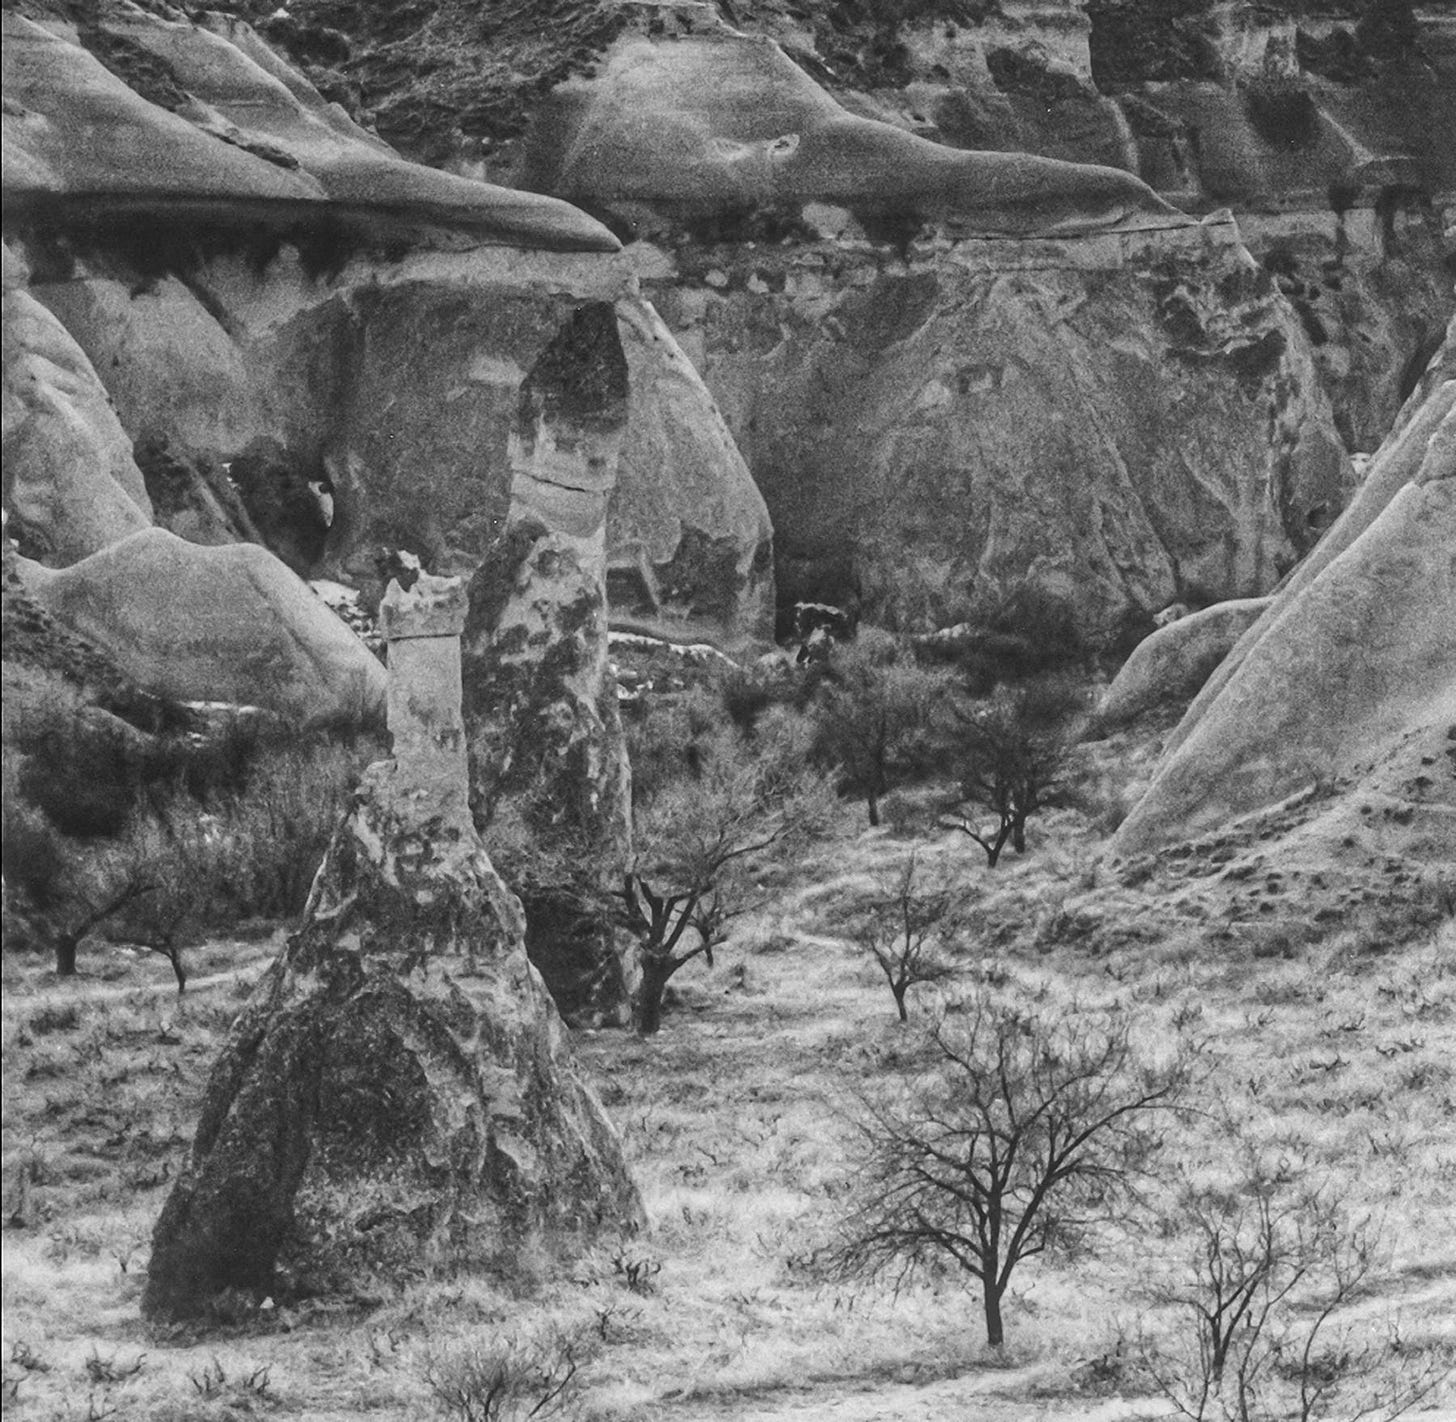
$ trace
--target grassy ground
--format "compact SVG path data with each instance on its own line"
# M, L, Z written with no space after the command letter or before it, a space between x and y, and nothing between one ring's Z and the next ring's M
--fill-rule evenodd
M1388 1249L1357 1311L1377 1321L1399 1318L1404 1358L1424 1367L1456 1341L1456 938L1449 918L1399 944L1348 922L1292 939L1237 933L1238 852L1223 858L1218 876L1128 883L1094 867L1095 831L1069 810L1034 826L1033 851L990 874L953 834L861 830L847 810L841 836L811 860L773 870L765 909L742 925L714 971L685 969L660 1037L644 1042L614 1031L583 1035L580 1055L622 1131L652 1222L642 1237L605 1244L560 1275L543 1268L508 1291L475 1279L414 1288L369 1314L282 1309L207 1333L150 1330L137 1315L151 1227L186 1149L203 1081L221 1034L280 940L215 942L192 956L193 987L178 1001L165 963L96 945L78 982L57 982L36 959L4 958L4 1347L7 1413L61 1419L406 1418L446 1416L430 1387L491 1341L568 1339L582 1361L577 1415L598 1419L884 1419L1115 1418L1168 1411L1131 1358L1138 1333L1173 1350L1176 1323L1148 1297L1148 1281L1189 1243L1164 1212L1172 1186L1154 1183L1147 1206L1073 1262L1028 1261L1008 1297L1004 1357L985 1348L976 1298L950 1277L924 1281L896 1296L826 1284L813 1262L843 1206L853 1103L909 1058L940 1002L979 983L1015 985L1072 1015L1114 995L1133 1006L1145 1047L1196 1037L1205 1061L1194 1114L1170 1131L1165 1157L1195 1170L1230 1158L1234 1127L1381 1220ZM910 990L911 1024L899 1025L887 987L845 929L913 842L928 870L964 884L976 903L947 983Z

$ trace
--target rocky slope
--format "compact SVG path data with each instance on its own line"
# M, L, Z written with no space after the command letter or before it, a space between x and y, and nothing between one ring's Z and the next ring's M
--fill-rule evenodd
M1291 797L1305 806L1298 818L1305 836L1326 839L1336 859L1392 850L1393 838L1414 858L1448 866L1456 857L1456 570L1450 551L1456 544L1456 333L1454 326L1446 348L1376 459L1359 497L1220 666L1177 727L1150 786L1114 839L1114 852L1131 856L1246 817L1283 813Z

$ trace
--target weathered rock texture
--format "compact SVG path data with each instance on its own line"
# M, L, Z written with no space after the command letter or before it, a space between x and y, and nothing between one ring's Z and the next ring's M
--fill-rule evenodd
M928 166L916 139L940 143L941 201L959 172L1002 172L983 155L1012 153L1125 169L1189 212L1234 206L1250 249L1276 272L1309 328L1319 370L1351 448L1374 449L1406 396L1403 377L1426 361L1453 306L1449 279L1442 274L1441 212L1456 206L1456 18L1445 5L1404 0L1009 0L994 4L847 5L815 0L733 0L730 31L718 6L688 3L641 5L610 0L542 0L527 13L505 0L420 0L404 22L382 1L297 0L279 17L268 0L233 0L335 97L370 113L404 150L490 178L601 200L624 228L652 230L664 200L722 193L738 208L712 220L772 241L850 147L854 174L868 175L888 152L901 156L887 182L849 182L847 207L861 212L914 191ZM782 56L813 78L841 107L807 93ZM695 91L689 78L694 62L713 64L713 81Z
M1126 725L1149 711L1184 708L1242 636L1269 606L1270 598L1224 601L1168 623L1139 643L1117 674L1095 711L1094 724L1100 733Z
M390 722L396 759L371 767L317 877L304 923L245 1008L211 1077L191 1154L156 1226L144 1310L157 1318L196 1314L223 1290L272 1297L369 1291L431 1273L507 1267L525 1248L565 1248L599 1232L632 1229L641 1211L612 1126L573 1064L558 1016L524 952L521 907L498 878L470 820L460 705L459 634L466 606L460 582L423 577L406 593L393 586L381 610L391 658Z
M856 116L840 105L771 41L722 30L664 38L627 34L612 46L591 78L569 79L557 88L535 118L520 178L525 184L649 228L653 211L710 227L769 210L784 220L823 222L827 214L804 209L831 206L862 225L886 221L901 229L939 220L992 232L1082 230L1132 221L1175 222L1180 215L1133 175L1118 168L1017 153L970 152L929 141L893 125Z
M151 523L152 509L127 437L102 385L85 355L58 319L24 289L26 272L6 246L3 306L3 414L0 418L0 447L4 468L4 505L11 518L10 535L21 540L27 551L59 564L71 563Z
M1418 831L1450 858L1456 855L1456 774L1440 760L1456 730L1456 412L1456 381L1447 378L1427 388L1378 455L1358 499L1220 667L1178 726L1152 784L1113 840L1116 853L1134 854L1206 831L1305 791L1342 787L1378 772L1406 772L1402 784L1422 805Z
M1028 584L1069 601L1086 635L1104 641L1176 599L1200 603L1266 594L1342 507L1354 483L1298 323L1225 219L1154 234L1109 234L1055 242L920 244L903 260L867 251L851 256L827 244L680 252L674 278L652 286L658 306L703 374L762 489L774 522L782 595L831 602L861 595L868 613L920 630L979 616Z
M558 326L585 299L617 303L636 381L611 529L622 531L611 561L624 569L635 613L652 618L682 614L730 641L761 633L771 600L770 531L763 505L707 394L613 252L620 243L592 218L555 199L498 188L410 165L324 100L242 25L215 16L194 25L109 0L73 24L58 5L31 5L44 23L6 13L6 225L34 269L29 293L59 319L109 393L162 524L200 542L260 538L300 574L369 581L379 545L408 548L437 570L470 573L500 531L510 495L507 450L518 385ZM26 446L17 477L59 503L54 469ZM75 553L37 541L21 550L59 565ZM93 148L79 138L88 123L103 135Z
M249 544L203 548L161 529L145 528L58 572L22 560L22 577L35 602L60 623L100 649L144 690L166 699L258 705L302 724L359 724L378 720L383 710L385 673L366 647L306 585L263 548Z
M608 619L604 593L607 511L628 414L628 369L611 306L598 303L583 306L560 330L522 383L510 445L511 507L504 535L490 549L472 583L464 647L465 723L471 762L472 805L483 834L509 814L522 841L505 867L525 903L532 956L563 1012L613 1017L626 1009L628 979L601 891L618 880L630 857L629 774L608 654Z

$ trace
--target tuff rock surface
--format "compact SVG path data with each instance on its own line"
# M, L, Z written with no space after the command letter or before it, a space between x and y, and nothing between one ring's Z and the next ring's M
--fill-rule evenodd
M630 958L619 953L603 892L618 881L630 858L630 778L608 653L608 621L605 595L607 515L628 416L628 367L610 304L585 304L560 330L522 382L510 445L511 504L504 531L471 581L463 648L464 714L475 822L488 837L509 818L518 841L506 869L524 901L531 954L562 1011L574 1017L619 1018L629 1003Z
M1450 762L1456 728L1456 390L1448 346L1375 460L1357 499L1228 656L1176 728L1151 784L1113 839L1114 853L1134 855L1272 808L1292 796L1335 797L1348 806L1363 782L1411 801L1396 817L1407 841L1446 864L1456 857L1456 769Z
M612 552L641 615L697 618L729 642L762 633L771 603L770 531L762 503L707 394L613 252L620 244L604 227L562 201L467 180L406 162L324 99L241 23L215 15L197 24L114 0L75 18L59 2L6 13L6 227L33 268L29 292L65 326L112 399L163 526L197 541L262 540L300 574L370 583L379 546L410 549L435 569L471 573L499 531L509 498L508 443L517 387L555 330L581 300L610 300L620 307L635 392L612 526L622 537ZM40 459L23 461L22 476L49 489L54 473ZM36 540L21 550L55 564L70 560ZM78 137L89 123L105 138L90 147Z
M240 1016L210 1079L192 1152L156 1226L144 1308L154 1318L196 1315L224 1290L253 1298L366 1293L433 1273L510 1267L524 1249L566 1249L598 1233L633 1229L642 1213L614 1132L593 1092L577 1074L560 1020L524 949L522 909L496 873L469 816L458 640L466 606L461 583L424 575L407 592L394 583L380 610L391 659L390 720L395 759L370 768L316 878L305 919Z
M384 705L385 671L360 641L300 579L264 549L250 543L210 548L190 543L160 528L145 528L64 569L53 570L19 559L20 576L34 602L56 621L98 649L142 689L166 700L220 702L260 706L301 725L366 724L380 720Z
M1269 607L1269 598L1251 598L1218 603L1166 624L1140 642L1120 669L1096 708L1094 720L1097 731L1106 732L1128 724L1150 711L1186 707L1246 631Z
M774 522L781 597L836 602L862 598L866 613L919 631L981 616L1030 584L1067 601L1088 637L1106 641L1178 598L1200 603L1267 594L1347 500L1355 482L1297 321L1226 217L1154 232L1112 233L1050 241L921 243L902 259L877 252L844 253L830 244L679 252L673 273L648 289L711 389L763 492Z

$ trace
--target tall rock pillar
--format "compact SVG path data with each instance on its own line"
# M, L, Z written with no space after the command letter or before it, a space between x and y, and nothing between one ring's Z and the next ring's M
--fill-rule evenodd
M613 306L599 301L581 306L556 334L523 381L509 445L512 479L508 524L471 583L464 643L465 714L476 822L503 854L502 867L525 902L529 949L563 1011L600 1022L626 1013L631 970L618 949L600 891L618 882L630 854L630 780L608 656L608 618L605 594L607 505L614 486L627 416L628 376Z
M578 1076L557 1011L525 954L522 907L498 877L471 821L460 694L460 634L467 606L462 582L421 575L408 590L392 583L381 610L390 656L389 719L396 758L370 767L316 877L304 921L245 1008L210 1078L192 1152L156 1226L144 1310L156 1318L196 1315L227 1290L255 1298L354 1293L422 1275L477 1269L507 1271L523 1244L566 1250L599 1232L633 1228L641 1207L614 1132L593 1092Z

